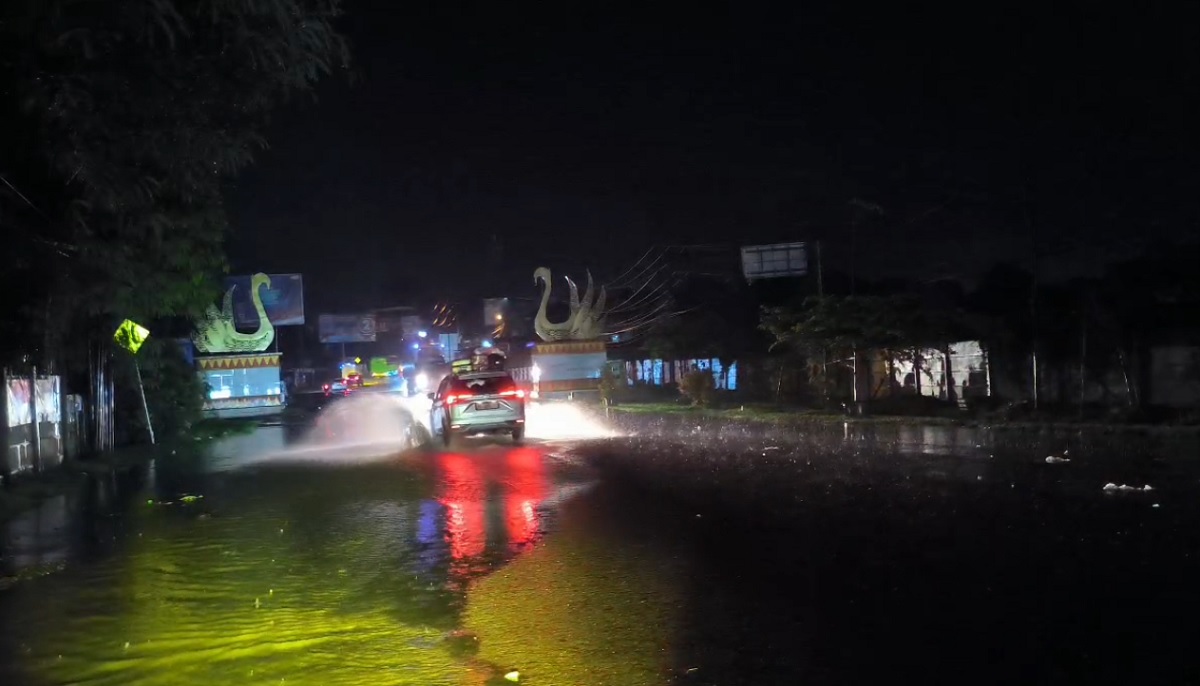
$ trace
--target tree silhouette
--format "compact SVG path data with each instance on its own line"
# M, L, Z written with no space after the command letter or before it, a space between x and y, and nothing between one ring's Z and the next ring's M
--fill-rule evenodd
M331 24L340 12L340 0L156 0L145 2L80 2L69 0L13 0L0 8L0 88L5 94L0 135L0 219L7 235L21 236L9 254L18 269L5 274L4 322L25 334L5 341L8 361L21 352L46 366L100 359L83 347L110 344L113 328L125 317L149 324L164 318L197 316L216 296L225 266L224 243L228 229L221 186L266 146L262 133L270 112L285 100L308 91L319 78L347 67L347 46Z

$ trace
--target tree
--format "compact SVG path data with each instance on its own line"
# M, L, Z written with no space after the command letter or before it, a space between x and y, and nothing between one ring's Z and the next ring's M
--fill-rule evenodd
M810 384L820 389L823 397L828 398L837 382L829 376L829 368L853 368L854 349L884 342L886 328L879 316L883 311L876 298L865 296L813 296L806 299L799 308L785 306L763 307L760 326L774 338L771 348L781 350L797 361L802 360L808 370ZM829 360L828 364L818 363L818 360Z
M677 313L662 319L647 332L644 348L654 357L666 359L717 358L726 369L739 357L761 350L766 346L758 329L751 294L743 284L712 277L693 277L684 281L673 294L670 309Z
M947 355L946 346L962 334L961 316L956 309L934 306L915 296L900 294L880 296L816 296L807 298L800 308L784 307L766 307L762 310L761 325L774 339L773 348L782 348L807 361L811 383L829 386L833 380L824 378L822 366L813 362L826 353L836 366L853 369L854 351L872 349L883 355L890 368L898 361L911 362L919 370L924 350L935 348Z
M31 332L21 344L47 367L60 360L88 360L79 346L105 342L117 320L126 316L145 323L176 316L195 316L212 301L225 266L224 245L227 226L220 184L245 166L266 145L261 132L271 111L292 96L309 91L318 79L347 65L347 46L331 24L340 13L340 0L156 0L145 2L81 2L77 0L22 0L6 4L0 19L0 59L5 97L1 209L0 221L28 239L25 246L27 269L19 278L39 287L32 298L6 303L6 318Z
M1033 287L1032 273L1009 263L995 265L985 273L967 300L967 307L976 318L993 377L998 381L1005 378L1013 381L1018 389L1028 387L1032 380L1028 372L1034 327L1029 304Z
M1181 333L1194 335L1195 322L1200 318L1200 272L1195 268L1200 256L1200 244L1163 246L1159 251L1110 266L1091 293L1089 302L1095 326L1094 346L1099 353L1115 361L1124 381L1126 401L1130 408L1138 409L1146 402L1145 371L1151 341L1155 339L1166 341Z

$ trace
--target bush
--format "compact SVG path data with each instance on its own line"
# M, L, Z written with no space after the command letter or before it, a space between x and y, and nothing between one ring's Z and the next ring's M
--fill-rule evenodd
M680 393L690 400L693 405L703 407L711 405L715 395L715 383L713 375L708 371L694 370L685 374L678 383Z
M618 393L624 388L624 377L610 368L606 368L601 376L598 387L602 399L606 404L611 405L616 398Z
M175 340L149 338L135 359L139 367L157 440L180 436L187 432L201 420L204 397L204 385L198 374L187 362ZM133 356L118 352L114 361L116 369L118 426L123 443L148 440Z

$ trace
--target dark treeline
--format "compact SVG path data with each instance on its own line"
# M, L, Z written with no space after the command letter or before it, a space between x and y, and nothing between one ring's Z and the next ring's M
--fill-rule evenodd
M846 273L826 273L821 296L814 276L749 284L734 278L690 277L682 280L673 297L683 314L662 322L636 346L639 354L670 359L717 357L724 361L769 361L774 369L799 371L799 382L789 388L791 400L842 403L854 398L849 369L855 351L885 351L888 360L911 362L940 353L956 342L977 340L987 355L994 403L1038 405L1040 409L1088 413L1120 411L1131 416L1152 416L1156 409L1151 394L1153 350L1170 347L1185 354L1169 382L1193 396L1200 383L1200 243L1164 246L1148 254L1109 264L1098 277L1066 279L1036 278L1024 265L998 263L969 288L954 280L851 279ZM1035 395L1034 359L1038 368Z
M66 378L69 391L87 396L89 409L101 412L116 385L117 412L134 409L130 358L112 346L113 331L126 317L149 327L153 336L139 355L160 434L174 432L199 416L198 380L171 339L189 334L193 318L214 300L225 266L226 214L221 187L264 147L263 131L270 112L286 100L309 91L319 78L347 67L347 46L330 24L340 12L340 0L162 0L154 2L73 2L69 0L14 0L0 11L0 216L6 246L0 288L0 364L25 374L31 367ZM121 426L137 432L139 412L131 412Z

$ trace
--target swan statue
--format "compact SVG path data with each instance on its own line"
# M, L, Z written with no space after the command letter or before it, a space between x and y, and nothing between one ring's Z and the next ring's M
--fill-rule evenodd
M598 297L594 295L594 283L590 270L586 273L588 277L587 288L581 301L578 295L578 290L574 282L567 278L571 294L571 311L573 326L571 338L575 340L590 340L598 338L603 335L602 327L606 294L605 288L601 287Z
M577 291L571 305L572 312L568 319L560 323L550 322L546 312L550 297L552 286L552 277L549 268L541 267L534 271L534 282L536 286L540 282L543 286L543 293L535 319L535 331L542 340L552 342L570 340L578 305ZM567 284L571 285L569 279Z
M542 267L534 271L535 284L541 282L544 286L541 302L535 320L535 331L542 340L549 342L590 340L600 337L606 296L603 286L598 297L594 297L594 285L592 277L589 271L587 289L582 299L580 299L577 286L570 278L565 278L570 292L570 314L567 320L559 323L550 322L546 313L552 286L551 272L548 268Z
M192 338L197 350L204 353L237 353L260 352L266 350L273 341L275 332L263 305L259 292L262 287L271 288L271 278L263 273L256 273L251 278L251 299L259 318L259 328L253 333L242 333L236 329L232 304L236 285L230 287L226 292L220 310L214 305L209 305L202 320Z

